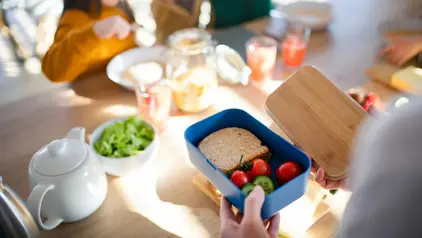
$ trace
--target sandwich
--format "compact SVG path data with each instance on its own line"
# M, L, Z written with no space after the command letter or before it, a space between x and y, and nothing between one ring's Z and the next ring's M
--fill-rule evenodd
M242 165L251 161L257 158L268 159L270 156L270 152L267 146L263 145L260 139L249 131L241 128L229 127L215 132L209 135L200 142L198 148L214 165L224 173L228 174L242 166Z

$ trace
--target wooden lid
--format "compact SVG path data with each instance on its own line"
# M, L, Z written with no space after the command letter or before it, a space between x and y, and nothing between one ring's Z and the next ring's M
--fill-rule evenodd
M316 69L310 66L305 66L300 69L294 74L268 97L266 103L266 108L267 112L283 131L289 136L292 141L309 154L317 164L325 170L327 177L334 180L338 180L345 177L348 169L350 149L359 124L364 120L366 113L364 109L336 86Z

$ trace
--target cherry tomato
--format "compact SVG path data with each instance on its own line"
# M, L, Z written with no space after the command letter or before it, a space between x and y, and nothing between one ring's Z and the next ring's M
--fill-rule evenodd
M251 182L250 178L246 172L239 170L237 170L233 172L230 180L239 188L241 188L245 185Z
M270 176L271 174L271 170L269 165L265 160L261 159L256 159L252 161L252 166L251 170L247 172L249 176L252 180L261 175Z
M370 92L365 97L361 105L367 112L370 112L371 108L372 107L376 107L379 101L379 97L375 94L376 93Z
M283 184L293 179L299 175L302 171L302 168L297 163L290 161L289 161L282 164L277 168L276 173L276 177L279 182L279 183Z
M362 108L366 111L368 112L369 109L372 104L368 103L365 99L363 103L361 103Z
M366 102L372 105L376 105L378 103L379 99L378 95L372 92L371 92L367 94L365 98Z

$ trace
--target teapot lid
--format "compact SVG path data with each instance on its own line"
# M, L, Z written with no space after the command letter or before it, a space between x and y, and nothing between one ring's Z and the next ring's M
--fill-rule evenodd
M47 176L55 176L64 174L71 171L79 166L83 162L87 155L88 151L87 147L83 141L72 139L62 139L60 140L55 140L50 143L42 148L34 155L32 165L35 170L40 174Z

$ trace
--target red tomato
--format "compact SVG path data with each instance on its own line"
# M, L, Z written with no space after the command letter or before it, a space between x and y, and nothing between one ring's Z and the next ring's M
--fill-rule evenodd
M261 159L256 159L252 161L252 167L250 171L248 171L249 176L252 180L261 175L270 176L271 174L271 170L269 165L265 160Z
M372 104L367 102L365 99L364 101L361 105L364 110L368 112L368 111L370 107L371 105L372 107Z
M371 92L367 94L365 98L367 103L372 104L370 105L374 105L378 103L379 99L378 95L372 92Z
M302 171L302 168L297 163L290 161L289 161L282 164L277 168L276 173L276 177L279 182L279 183L283 184L293 179L299 175Z
M370 110L372 106L376 106L379 102L379 98L375 93L371 92L365 96L365 97L361 105L367 112L370 112Z
M235 170L232 175L230 180L238 187L241 188L245 185L249 183L251 181L248 175L248 174L243 171L239 170Z

